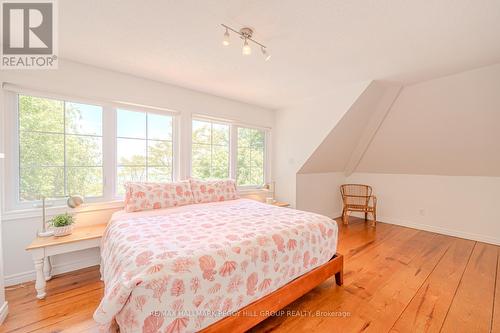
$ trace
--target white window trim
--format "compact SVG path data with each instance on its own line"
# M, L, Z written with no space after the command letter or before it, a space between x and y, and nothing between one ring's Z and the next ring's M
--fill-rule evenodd
M104 201L109 201L113 200L115 196L116 168L116 111L110 106L108 105L103 108L103 170L104 180L103 178L104 190ZM104 130L104 124L106 124L106 130Z
M230 178L235 180L237 180L237 144L238 140L237 137L237 133L238 127L233 124L229 123L230 127L230 152L229 160L230 160L229 164L230 172L229 170ZM237 188L242 188L239 186L237 186Z
M266 127L252 125L236 121L214 117L202 114L193 114L190 121L191 124L189 134L192 139L192 121L196 120L220 124L229 125L230 129L230 137L229 144L230 148L229 163L229 172L230 178L236 180L237 172L237 132L238 128L248 128L263 131L265 136L264 149L264 184L262 185L249 185L237 186L237 189L242 192L252 192L256 190L262 189L264 185L271 182L271 157L270 153L271 149L271 129ZM192 148L192 142L190 142L189 149L189 155L190 157L188 173L187 173L191 178L192 162L191 164Z
M188 173L189 177L192 177L192 150L193 146L192 137L192 121L198 121L209 122L213 124L224 125L228 125L230 133L229 138L229 154L228 161L229 171L228 169L229 178L234 179L232 175L232 168L233 170L232 160L233 144L234 140L232 138L232 128L231 123L227 122L228 121L215 120L197 116L193 116L190 121L191 124L189 133L191 138L188 153L190 157L189 162L189 168ZM210 145L212 146L212 142Z
M271 162L270 153L271 148L270 139L270 135L271 131L267 128L258 127L250 125L246 125L239 123L237 123L233 126L235 134L235 151L234 155L235 161L235 180L236 178L236 170L237 166L236 162L237 158L237 132L238 128L246 128L259 130L264 132L264 157L263 161L264 165L264 184L262 185L243 185L237 186L240 191L250 191L257 189L262 189L265 184L269 184L271 181L271 171L270 160Z
M10 165L7 166L6 174L12 176L4 178L10 178L10 182L6 182L5 193L13 193L15 195L5 196L5 207L9 210L23 210L35 207L36 209L40 205L40 201L33 201L21 202L19 196L20 169L19 160L19 139L20 135L19 130L19 116L18 95L26 95L41 98L53 99L62 101L93 105L102 107L103 111L102 127L103 127L102 139L103 147L103 195L98 197L89 197L84 200L88 203L94 203L111 201L111 197L106 197L105 181L106 183L106 170L104 158L105 154L105 149L104 128L112 125L106 123L104 114L107 104L98 101L79 98L74 98L47 93L38 92L30 90L24 91L20 89L15 91L4 91L4 97L6 101L6 116L7 120L5 124L12 125L3 127L10 130L6 134L6 140L11 143L6 150L7 156L12 156ZM50 198L46 201L48 206L63 206L66 202L66 198Z
M116 112L118 109L126 111L147 113L170 116L172 117L172 152L173 156L172 167L172 181L176 181L180 179L180 173L179 166L180 154L178 142L180 141L179 131L180 123L180 116L178 112L167 110L142 106L135 106L135 104L114 104L113 113L114 117L113 128L113 150L110 154L114 156L114 160L112 166L114 166L113 174L112 195L113 200L122 200L123 198L116 193L116 184L117 176L116 171L118 166L117 163L117 142L118 138L117 133L117 121ZM147 141L150 139L143 139Z

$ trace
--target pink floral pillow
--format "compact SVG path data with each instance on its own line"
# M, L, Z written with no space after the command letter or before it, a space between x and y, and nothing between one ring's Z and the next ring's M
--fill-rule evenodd
M238 199L239 195L236 189L236 184L234 180L226 179L228 180L212 180L206 181L191 179L190 181L194 199L196 203L203 203L219 201L231 200Z
M186 181L163 183L130 182L125 184L126 191L125 202L125 212L133 212L145 210L165 208L187 205L195 203L191 189L190 182L186 180Z

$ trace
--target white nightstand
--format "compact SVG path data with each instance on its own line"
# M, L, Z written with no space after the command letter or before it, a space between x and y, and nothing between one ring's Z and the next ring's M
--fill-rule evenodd
M107 224L101 224L84 227L76 227L71 235L59 237L52 236L48 237L38 237L25 249L32 254L36 272L36 281L35 286L37 293L37 298L41 299L45 298L46 294L45 290L46 282L51 279L51 271L52 269L49 256L92 248L100 247L101 239Z
M272 204L272 205L280 207L289 207L290 205L290 204L286 202L281 202L277 201L273 203Z

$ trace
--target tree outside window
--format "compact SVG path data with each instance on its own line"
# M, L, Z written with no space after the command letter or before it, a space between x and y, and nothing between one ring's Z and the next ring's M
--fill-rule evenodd
M264 158L265 136L264 131L250 128L238 127L237 136L238 143L237 148L237 184L240 186L259 186L264 184Z
M38 200L41 196L54 197L60 197L77 194L89 197L99 197L103 195L102 127L102 107L98 106L24 95L18 95L19 153L19 200L24 201Z
M202 179L223 179L229 177L229 153L230 147L229 143L230 129L229 125L197 120L193 120L192 125L192 169L191 173L192 177Z

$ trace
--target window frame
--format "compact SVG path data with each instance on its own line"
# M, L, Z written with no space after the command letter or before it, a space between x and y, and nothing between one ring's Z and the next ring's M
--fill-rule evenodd
M114 147L114 152L112 152L114 159L113 165L114 167L113 173L112 196L114 200L121 200L124 198L119 195L116 190L118 161L117 160L118 151L117 148L119 138L126 138L124 137L118 137L117 129L118 125L117 118L117 111L120 110L132 112L151 113L166 116L170 116L172 120L172 181L176 181L180 179L179 156L179 143L178 145L179 137L180 117L178 113L174 111L169 111L159 110L142 106L130 105L118 103L114 105L113 139ZM146 140L146 151L148 148L147 143L150 139L147 138L147 130L146 133L146 138L141 140ZM146 118L146 129L147 127L147 116ZM148 167L147 160L146 161L146 168Z
M190 123L189 168L187 171L188 177L192 177L192 150L193 146L192 137L192 127L193 121L201 121L219 124L229 125L229 178L233 179L237 182L237 162L238 140L238 128L245 128L258 130L264 132L264 180L264 184L260 185L237 185L237 189L240 191L250 191L262 189L264 185L270 183L271 167L271 161L270 157L271 149L271 129L265 127L257 126L230 120L218 118L200 114L193 114Z
M179 133L180 113L176 111L119 102L104 102L87 98L73 97L27 89L4 89L0 92L3 93L5 110L3 124L5 130L4 145L6 155L10 157L10 163L5 164L3 193L15 193L15 195L2 195L3 211L12 211L27 210L41 207L41 200L25 201L20 201L20 140L18 95L25 95L40 98L54 99L60 101L87 104L102 107L102 143L103 195L98 197L86 197L85 202L91 204L100 204L110 202L122 201L123 197L116 193L116 173L117 163L116 159L117 149L117 110L121 109L130 111L151 113L172 116L172 144L173 156L172 173L174 181L179 179L179 163L180 159L179 142ZM60 198L47 198L46 207L56 207L65 206L67 197Z
M5 126L7 139L10 138L10 144L6 143L6 153L12 157L10 165L6 166L6 174L11 175L10 180L6 182L4 189L6 193L15 193L15 196L5 196L5 208L12 210L20 210L40 207L40 200L24 201L20 201L20 156L19 99L19 95L32 96L32 97L50 99L71 103L77 103L98 106L102 108L102 148L103 192L102 196L90 197L85 198L86 202L90 203L103 202L108 201L106 194L106 172L105 133L104 129L106 125L105 120L106 105L104 103L88 99L76 97L69 97L48 93L43 93L24 89L14 91L4 90L5 103L7 111L5 125L12 125L10 126ZM58 198L49 198L46 203L47 207L54 206L62 206L66 204L67 197L62 197ZM62 135L66 136L65 131ZM66 164L62 167L66 168Z
M64 154L63 158L64 162L60 167L64 169L64 192L66 193L68 184L68 180L66 176L67 168L74 167L84 168L87 167L98 167L102 168L102 195L98 196L89 196L84 198L88 202L92 202L103 201L105 194L105 181L104 158L104 106L100 104L86 101L84 102L72 99L70 100L66 99L42 96L33 94L17 93L15 95L15 118L16 122L14 130L15 130L16 150L16 173L16 204L21 205L26 202L31 203L39 200L35 200L21 201L20 194L21 169L20 156L21 147L20 142L21 132L19 124L20 115L19 104L19 98L21 95L44 99L49 99L61 102L63 103L63 115L64 119L63 126L63 130L61 133L57 132L33 131L32 133L52 134L63 135L63 140ZM102 128L101 135L74 133L68 133L66 127L66 103L82 104L96 106L101 108L101 122ZM102 153L100 166L73 166L67 164L66 149L67 151L67 138L72 136L100 138L101 140ZM66 199L58 199L61 198L66 198L69 196L56 197L53 201L63 201ZM43 167L59 167L57 166L40 166Z
M204 119L200 117L191 117L191 125L190 138L191 136L190 145L190 152L189 150L190 161L189 176L192 177L192 164L193 158L192 154L193 148L193 144L201 144L199 143L194 143L192 139L193 131L192 125L194 121L208 122L213 125L213 124L222 125L228 126L229 131L229 135L228 166L228 178L234 179L232 175L232 147L233 143L232 132L232 127L230 123L226 121L214 120L208 119L206 118ZM211 147L214 146L212 142L208 145ZM212 126L211 130L212 132L213 128ZM213 136L211 131L211 136ZM207 145L209 144L204 144ZM216 145L219 146L221 145Z
M241 128L257 130L264 132L263 157L263 185L237 185L237 189L246 189L250 190L255 189L261 189L266 184L270 183L270 180L268 176L270 173L268 168L269 160L268 152L269 130L252 126L249 126L238 124L234 125L235 139L235 152L234 156L235 160L234 165L234 174L235 174L234 178L237 183L237 172L238 164L237 166L238 148L238 129Z

